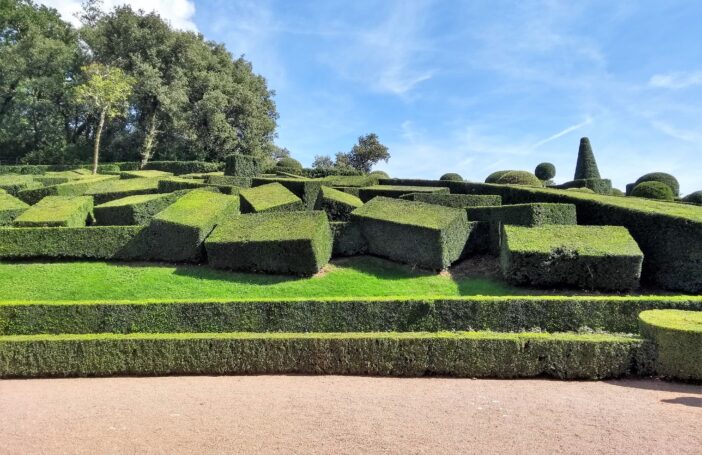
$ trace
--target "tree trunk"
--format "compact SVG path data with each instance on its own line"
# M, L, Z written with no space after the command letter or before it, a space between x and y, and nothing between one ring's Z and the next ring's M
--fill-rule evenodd
M153 149L157 132L156 126L157 124L157 118L156 113L154 110L149 116L147 123L147 129L145 137L141 154L142 157L140 165L141 169L145 168L153 153Z
M93 175L97 174L99 158L99 151L101 136L104 125L106 113L106 111L104 108L100 113L98 125L95 136L93 156L93 166L92 173Z

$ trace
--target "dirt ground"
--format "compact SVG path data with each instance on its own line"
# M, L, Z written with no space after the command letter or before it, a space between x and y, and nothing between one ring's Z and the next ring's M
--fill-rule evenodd
M226 377L180 377L23 380L0 380L0 454L54 453L480 453L639 453L702 454L702 387L651 380L626 380L595 382L573 382L542 380L483 380L428 378L406 379L325 376L234 376Z

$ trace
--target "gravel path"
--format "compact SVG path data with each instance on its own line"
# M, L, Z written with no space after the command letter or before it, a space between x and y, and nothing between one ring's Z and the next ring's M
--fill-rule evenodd
M573 382L542 380L475 380L432 378L404 379L324 376L184 377L26 380L0 380L0 454L55 453L495 453L639 453L702 454L702 387L648 380Z

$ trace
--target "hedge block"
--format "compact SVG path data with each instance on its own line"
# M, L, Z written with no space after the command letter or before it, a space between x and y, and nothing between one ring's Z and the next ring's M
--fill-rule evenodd
M341 176L333 175L322 178L323 184L330 187L353 187L357 188L366 187L377 185L380 180L378 176L372 175L346 176Z
M359 193L359 197L363 202L367 202L377 196L382 196L388 198L399 198L403 195L413 193L424 193L447 194L450 192L448 188L444 187L416 186L406 186L384 185L376 185L372 186L360 188Z
M352 212L352 220L358 222L364 236L367 240L369 253L400 262L412 264L431 269L444 269L460 258L473 225L469 223L464 210L411 201L381 197L374 198L363 206Z
M9 224L16 218L28 209L30 206L22 201L9 194L4 193L0 193L0 226Z
M495 206L501 206L502 202L500 196L492 195L447 194L425 193L411 193L402 196L399 198L404 199L456 208Z
M357 197L353 195L324 186L322 186L315 209L326 211L330 221L348 221L350 218L350 213L357 208L363 205L363 202Z
M251 156L239 154L233 154L225 157L225 165L224 174L228 176L245 177L254 177L261 173L261 162L258 158Z
M598 194L607 195L612 195L612 182L608 179L578 179L555 186L560 189L581 188L588 188Z
M217 227L205 242L209 264L214 267L228 269L302 275L314 275L330 260L332 249L332 235L326 215L318 210L306 212L287 212L251 214L228 220Z
M162 178L169 177L173 176L174 173L157 170L137 170L135 171L124 171L120 172L120 179L146 178Z
M534 203L532 204L519 204L494 207L471 207L467 209L468 218L472 221L481 221L496 222L507 225L536 226L553 224L564 225L572 225L577 224L577 218L575 205L569 204Z
M317 202L319 193L321 189L322 181L317 179L297 178L265 178L264 177L252 179L252 186L255 187L276 182L284 186L302 200L304 204L305 210L314 210L315 206Z
M304 210L304 205L302 200L284 186L277 182L246 189L240 191L242 213L255 213L267 211L293 211Z
M200 179L176 177L168 177L170 178L161 179L158 184L159 192L165 193L189 189L205 189L209 188L222 194L237 195L239 194L239 187L228 185L220 185L205 183L205 179Z
M222 175L210 175L206 177L206 183L214 185L223 185L234 186L242 188L250 188L252 183L252 177L242 177Z
M514 284L541 287L575 287L581 289L588 289L614 291L627 291L638 287L643 259L643 254L626 228L617 226L542 226L533 228L507 225L503 227L503 243L501 249L501 265L504 276Z
M94 208L94 214L97 224L102 225L148 225L154 216L166 208L187 192L187 190L172 193L162 194L152 194L131 196L124 198L112 201L99 205Z
M118 177L106 175L107 176L95 176L76 180L66 183L19 191L17 197L30 204L34 204L48 196L78 196L86 194L91 189L103 185L110 181L116 181Z
M76 227L86 226L86 220L92 215L93 207L93 199L89 196L70 197L62 196L48 196L35 205L30 207L14 220L13 225L20 227L49 227L51 226Z
M19 192L23 190L40 188L45 185L40 182L35 180L35 176L31 175L15 174L6 174L4 175L0 175L0 189L5 191L10 194L16 196Z
M179 175L197 173L206 173L219 172L223 170L224 164L219 162L189 161L152 161L147 163L144 169L149 170L157 170L171 173L175 175ZM130 170L123 167L122 170ZM138 169L130 169L134 171ZM128 163L131 164L138 164L136 163Z
M367 252L367 242L362 233L359 223L344 221L330 222L333 238L333 246L332 257L347 256L351 256L363 254Z
M153 194L158 192L159 178L135 178L131 179L126 179L105 181L93 186L86 191L85 194L93 196L96 204L102 204L114 200L134 195Z
M203 241L212 231L217 224L231 218L236 217L239 213L239 198L209 191L193 190L179 199L153 218L147 231L148 239L148 256L152 259L176 262L185 261L198 261L202 258L204 251Z
M688 311L669 309L665 310L651 310L640 312L639 319L641 333L656 344L656 358L655 363L658 374L672 378L698 381L702 380L702 311Z

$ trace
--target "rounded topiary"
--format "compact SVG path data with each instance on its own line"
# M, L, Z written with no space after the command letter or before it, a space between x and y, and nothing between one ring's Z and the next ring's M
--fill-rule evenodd
M391 177L386 172L378 170L374 171L373 171L368 175L373 176L375 176L381 178L388 179Z
M632 191L631 196L666 201L674 201L674 195L672 189L666 184L656 181L648 181L636 185Z
M303 168L302 164L298 161L290 157L283 157L285 158L281 158L276 164L276 167L280 168L297 169L301 169Z
M679 196L679 183L677 179L673 176L669 174L661 172L653 172L645 175L641 177L635 182L635 186L641 183L646 182L652 181L664 183L670 187L675 197Z
M652 340L656 346L656 356L655 360L656 372L663 376L689 380L702 380L702 328L702 311L690 311L668 309L664 310L649 310L639 313L639 324L642 335Z
M545 162L539 164L535 169L534 175L542 181L547 181L553 179L556 175L556 167L551 163Z
M443 174L440 178L441 181L463 181L463 180L462 176L456 173L445 173L447 174Z
M513 171L510 170L503 170L499 171L496 171L491 174L486 178L485 183L497 183L497 182L501 176Z
M685 196L682 200L683 202L692 204L701 205L702 205L702 191L697 191Z
M499 184L523 185L530 186L542 186L541 181L533 174L527 171L510 171L503 175L498 179L496 183Z

